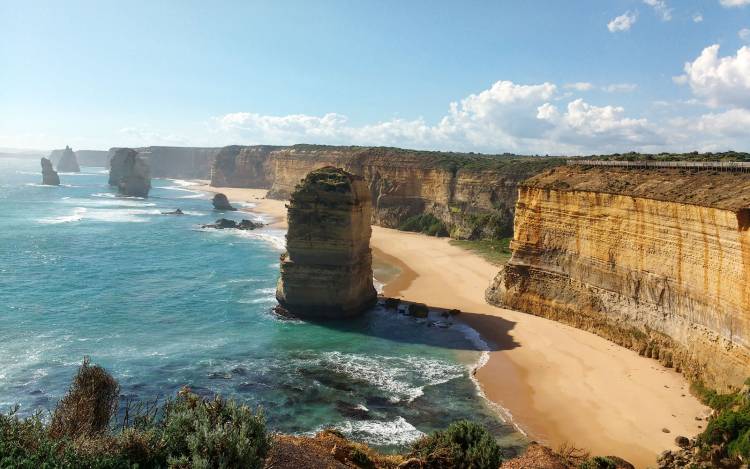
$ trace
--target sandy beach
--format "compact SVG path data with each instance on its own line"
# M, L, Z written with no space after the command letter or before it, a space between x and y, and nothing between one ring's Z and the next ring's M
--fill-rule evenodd
M531 315L491 306L484 301L484 291L499 269L477 255L450 244L448 240L373 226L372 251L379 260L399 267L401 273L384 286L384 295L422 302L435 307L462 309L461 320L475 328L490 345L490 360L475 374L486 397L510 413L514 423L532 439L556 448L565 443L590 450L592 454L621 456L638 467L654 466L656 457L663 450L675 447L674 440L677 435L692 436L700 432L704 422L695 420L710 411L689 394L687 382L677 373L590 333ZM256 205L249 210L271 217L275 228L285 227L285 202L264 198L266 191L255 189L217 188L201 185L192 187L198 190L225 193L232 202L249 202Z

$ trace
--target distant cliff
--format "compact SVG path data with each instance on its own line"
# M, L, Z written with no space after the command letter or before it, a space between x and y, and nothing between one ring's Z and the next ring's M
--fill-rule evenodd
M287 199L300 180L311 171L326 166L334 166L363 177L370 191L373 205L372 219L374 223L388 227L397 227L409 219L425 214L432 214L445 224L452 237L461 238L491 238L511 234L518 182L545 169L563 163L559 158L500 156L418 151L379 147L345 147L306 145L296 145L291 147L253 146L247 147L237 146L225 147L218 154L211 170L211 184L215 186L262 188L269 189L269 197Z
M522 184L516 210L512 257L487 292L489 302L569 323L594 332L685 373L689 377L721 389L740 386L750 373L750 174L707 170L560 167L536 176Z
M80 165L83 166L108 167L109 161L109 152L101 150L76 150L75 154Z
M220 148L183 147L149 146L149 147L132 148L138 152L138 156L147 162L150 168L152 177L208 179L210 174L213 161ZM115 147L109 150L109 160L119 148Z

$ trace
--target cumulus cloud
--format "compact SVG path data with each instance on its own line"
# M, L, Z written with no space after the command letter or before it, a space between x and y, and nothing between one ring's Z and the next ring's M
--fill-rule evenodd
M720 46L716 44L705 48L700 55L692 62L687 62L684 67L685 74L674 78L675 82L679 84L689 84L693 93L712 107L718 107L722 106L750 108L750 47L744 46L738 50L735 56L719 57Z
M748 5L750 5L750 0L720 0L721 5L725 7L742 7Z
M619 151L632 149L636 145L658 145L661 138L646 119L628 117L621 106L595 106L579 98L560 108L554 105L564 98L555 84L546 83L526 85L505 81L498 81L487 89L450 104L447 113L433 124L421 119L393 119L355 127L345 116L333 113L317 116L304 115L268 116L244 112L231 113L214 119L221 131L237 136L234 140L284 144L306 142L337 144L390 145L418 148L492 152L513 151L527 153L575 153L599 151Z
M638 84L626 83L619 83L617 84L612 84L602 87L603 91L611 93L624 92L630 92L634 91L638 88Z
M564 88L569 89L573 89L579 91L587 91L591 90L594 86L592 83L586 82L577 82L573 83L569 83L564 85Z
M672 18L672 9L668 7L668 6L665 0L643 0L643 2L653 8L656 13L660 16L663 21L670 21Z
M627 31L633 26L637 20L637 14L629 11L628 11L623 14L619 16L610 21L607 25L609 31L613 33Z
M695 13L692 17L693 22L695 23L699 23L703 21L704 19L703 15L700 13Z

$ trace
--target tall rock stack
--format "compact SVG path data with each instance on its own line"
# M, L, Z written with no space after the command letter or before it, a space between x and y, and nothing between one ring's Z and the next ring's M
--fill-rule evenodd
M66 146L67 147L63 150L59 161L57 165L57 171L62 172L80 172L80 168L77 160L76 155L70 147Z
M372 258L369 243L371 235L371 203L370 194L363 178L334 167L325 167L311 172L297 185L288 205L288 218L287 251L282 257L280 278L278 283L276 296L281 306L294 315L312 319L334 319L352 316L360 313L374 304L377 297L372 278Z
M146 161L139 157L135 150L126 148L120 148L115 151L110 161L109 185L118 188L118 192L122 195L138 197L147 197L151 187L150 180L150 170Z
M52 163L48 158L41 158L42 176L42 185L60 185L60 180L57 172L53 168Z

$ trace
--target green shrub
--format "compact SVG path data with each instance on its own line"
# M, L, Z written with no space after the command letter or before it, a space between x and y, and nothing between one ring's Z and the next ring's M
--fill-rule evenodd
M698 438L698 442L706 449L713 445L722 445L727 456L746 458L750 457L750 401L747 395L739 392L728 394L720 394L698 383L693 385L692 390L704 403L718 412L709 420L705 430Z
M596 456L585 461L579 465L579 469L617 469L617 465L611 458L607 457Z
M444 431L438 431L422 438L413 444L410 456L420 458L423 462L426 469L450 468L455 469L497 469L502 461L500 448L490 433L483 427L475 423L467 421L459 421L452 424Z
M407 231L423 233L432 236L437 236L441 237L448 236L448 231L444 223L439 219L433 215L428 213L421 214L410 217L400 224L398 228L403 231Z
M178 395L177 399L167 404L164 413L163 439L170 465L181 467L203 468L214 467L229 467L260 468L270 447L270 441L265 430L265 420L261 411L254 412L246 406L237 404L234 400L225 401L218 396L212 400L205 400L184 388Z

